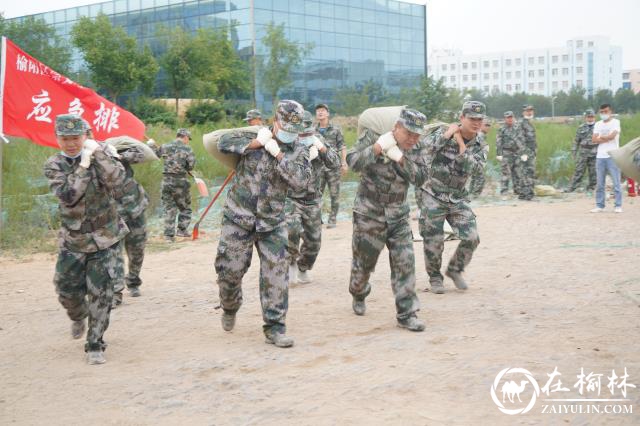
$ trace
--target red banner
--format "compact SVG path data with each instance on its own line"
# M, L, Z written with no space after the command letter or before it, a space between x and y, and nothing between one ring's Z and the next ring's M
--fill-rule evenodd
M24 52L9 40L2 37L2 66L0 78L1 115L0 134L26 138L40 145L58 147L55 135L55 119L56 115L72 113L82 116L92 127L95 139L104 140L110 137L126 135L142 141L146 127L137 117L115 104L100 96L92 90L82 86L63 76Z

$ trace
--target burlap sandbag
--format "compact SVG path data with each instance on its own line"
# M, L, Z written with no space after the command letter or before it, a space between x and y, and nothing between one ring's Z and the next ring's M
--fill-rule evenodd
M258 131L262 126L247 126L247 127L228 129L220 129L203 135L203 143L206 150L212 156L230 169L235 169L236 166L240 158L240 156L236 154L229 154L220 152L217 146L219 141L222 136L236 131L253 134L254 139L257 135Z
M144 158L143 162L147 162L159 160L155 153L149 146L142 142L128 136L119 136L106 139L104 142L109 144L115 147L118 152L123 151L134 146L140 148L144 153Z
M558 194L559 193L553 186L549 185L535 185L534 188L534 194L537 196L554 196Z
M376 107L367 109L361 113L358 119L358 138L362 137L364 133L364 128L369 129L379 135L386 133L392 130L401 113L405 106L391 106L389 107Z
M613 159L624 175L640 182L640 168L633 161L634 156L640 149L640 137L638 137L627 143L627 144L620 148L608 151L608 153Z

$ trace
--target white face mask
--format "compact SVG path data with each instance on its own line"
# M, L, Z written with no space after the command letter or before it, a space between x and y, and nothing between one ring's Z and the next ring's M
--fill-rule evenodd
M604 114L602 113L599 115L601 120L606 121L610 118L610 115L608 114Z
M534 118L534 114L528 114L523 116L525 117L523 118L528 119L532 119Z

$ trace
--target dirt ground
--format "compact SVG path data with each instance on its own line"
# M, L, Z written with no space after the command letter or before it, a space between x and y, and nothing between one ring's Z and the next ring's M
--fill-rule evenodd
M70 339L70 323L56 299L52 284L54 256L38 255L25 260L0 259L0 424L155 424L307 424L311 425L388 424L637 424L640 407L640 337L639 200L624 198L624 213L589 214L593 200L579 195L553 201L513 202L476 207L481 243L467 272L470 290L460 293L447 279L448 294L436 295L423 291L427 284L421 243L415 243L417 282L426 332L414 333L396 327L386 251L381 254L364 318L353 315L349 291L351 222L323 232L323 247L313 273L314 283L291 286L288 331L296 340L292 349L279 349L263 342L257 284L257 255L244 281L245 302L232 333L222 331L213 263L217 245L214 234L206 241L177 243L175 250L151 250L144 263L142 298L125 298L125 304L113 312L111 325L105 336L109 344L104 366L89 366L84 362L83 341ZM574 386L581 371L603 374L600 398L623 398L618 388L611 397L606 378L613 370L622 377L625 366L629 375L626 401L634 414L543 414L545 398L594 398L595 392L580 394ZM492 384L500 370L517 367L530 371L541 389L556 366L565 392L540 395L530 412L513 416L501 413L491 397ZM520 395L525 403L534 395L530 385ZM458 243L446 242L445 262Z

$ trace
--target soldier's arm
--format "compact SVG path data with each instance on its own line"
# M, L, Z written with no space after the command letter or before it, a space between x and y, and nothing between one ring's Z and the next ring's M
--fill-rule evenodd
M287 153L283 153L282 158L278 162L276 169L280 175L289 185L294 191L299 191L307 188L312 175L310 163L308 155L308 148L299 145L293 152Z
M147 145L154 151L154 152L158 158L162 158L163 152L163 145L157 145L157 143L151 143Z
M141 163L145 160L145 156L144 151L140 148L136 146L133 146L119 153L121 161L125 161L130 164L137 164Z
M516 132L515 139L515 143L517 148L517 152L521 155L525 154L531 156L533 153L527 143L526 132L524 128L520 126Z
M346 156L346 160L350 168L357 172L362 172L367 165L375 163L377 157L373 150L373 146L379 135L366 128L364 134L358 140L355 146L349 150Z
M320 151L319 156L323 162L323 163L328 169L333 170L338 169L341 165L341 159L340 157L334 148L328 145L324 145L327 147L325 152Z
M92 164L96 170L98 178L102 184L110 190L120 187L124 184L126 173L122 164L116 159L108 155L100 148L99 148L94 151Z
M50 160L45 164L44 173L48 181L50 190L60 201L64 205L70 207L74 207L84 195L91 178L91 173L85 167L77 167L75 171L68 174L63 171L56 162Z
M347 162L346 158L347 152L346 145L344 139L343 134L340 128L338 128L337 135L336 152L340 154L339 155L341 160L341 164L339 165L345 164L346 166Z
M187 172L188 172L192 171L195 166L196 160L195 155L193 151L190 147L186 146L187 150L186 149L187 153L185 160L185 168Z
M581 140L581 130L582 126L578 127L572 148L572 153L575 157L578 148L580 144Z
M404 155L402 163L394 162L393 163L394 170L406 181L418 187L422 186L428 179L429 173L426 156L424 148L420 148L420 154L416 156L411 156Z
M483 169L486 163L487 157L487 152L482 145L476 144L470 149L465 150L463 153L458 155L455 160L455 167L464 172L470 174Z
M218 143L218 150L223 153L243 155L247 149L251 149L250 145L251 145L253 139L250 138L239 132L233 132L221 136Z

